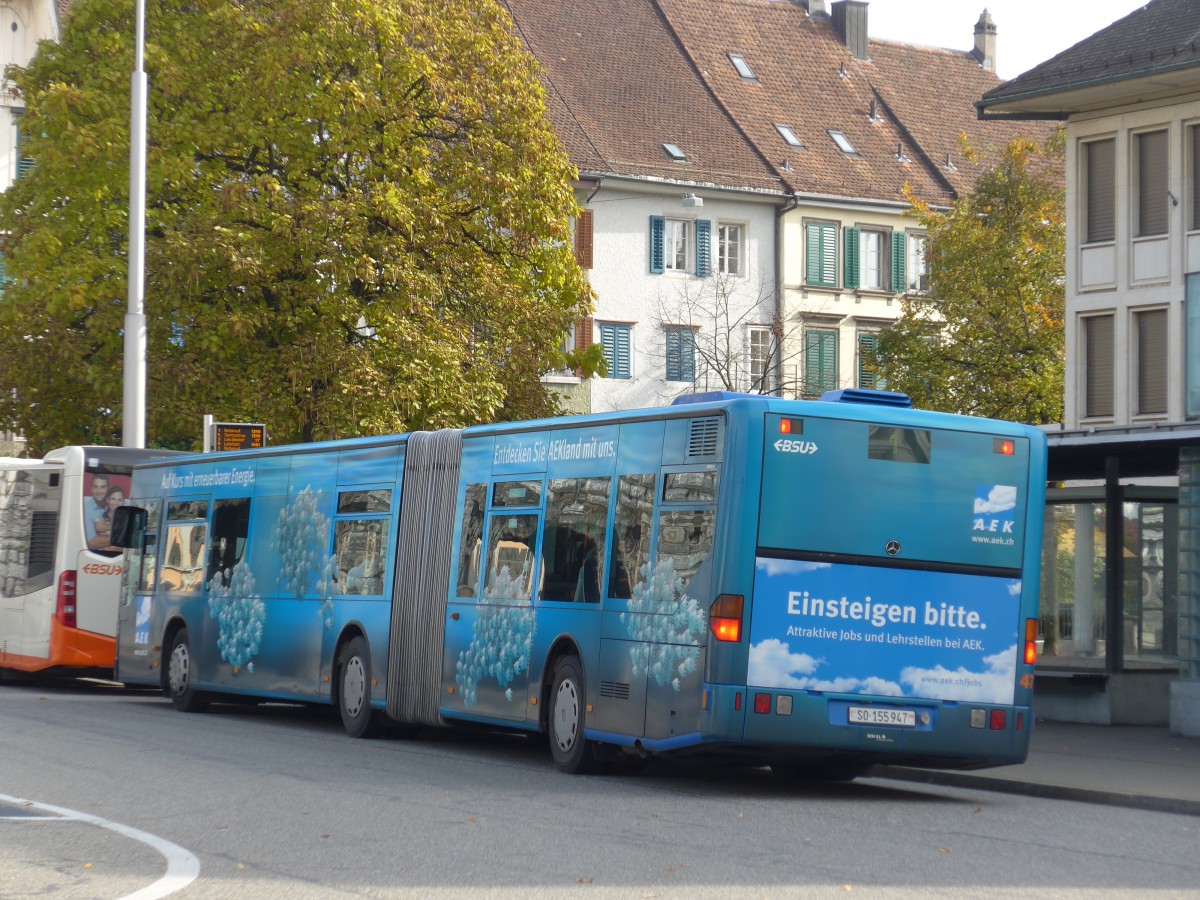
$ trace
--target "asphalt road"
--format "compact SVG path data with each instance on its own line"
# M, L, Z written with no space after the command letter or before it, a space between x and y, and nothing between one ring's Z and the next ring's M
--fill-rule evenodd
M1190 817L873 779L838 786L783 783L766 771L651 764L638 776L570 777L554 770L545 747L519 736L428 730L414 740L355 741L345 736L331 712L297 707L217 707L201 715L182 715L154 693L74 686L0 687L0 897L320 897L788 897L864 895L875 897L1193 897L1200 880L1200 825Z

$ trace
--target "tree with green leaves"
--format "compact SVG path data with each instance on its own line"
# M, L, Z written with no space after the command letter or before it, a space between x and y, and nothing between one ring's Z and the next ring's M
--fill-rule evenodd
M594 371L597 357L563 358L562 336L590 307L591 291L570 250L573 171L549 124L535 61L522 48L495 0L345 0L149 0L146 11L145 69L149 80L145 300L149 336L147 430L151 444L196 444L205 412L221 420L265 422L274 441L288 442L461 425L547 414L556 408L539 375L565 365ZM64 21L60 43L43 45L28 67L10 72L25 100L22 150L35 164L0 200L8 283L0 300L0 418L27 432L32 452L61 444L119 442L122 392L122 326L127 304L130 90L134 33L134 0L78 0Z
M928 292L907 297L899 320L879 337L874 368L890 389L907 393L918 407L1039 424L1061 421L1063 404L1065 235L1061 132L1042 145L1021 138L1008 145L970 193L939 211L910 196L916 218L926 230L925 252L930 275Z

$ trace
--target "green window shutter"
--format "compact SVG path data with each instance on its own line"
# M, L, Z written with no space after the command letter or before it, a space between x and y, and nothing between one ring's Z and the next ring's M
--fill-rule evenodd
M696 265L695 269L697 277L705 278L711 274L711 262L712 258L711 247L711 222L707 220L699 220L695 223L696 241Z
M854 289L859 286L860 248L860 229L853 227L846 227L844 231L844 286L849 289Z
M16 178L24 177L33 168L34 164L33 159L22 154L24 146L27 142L19 116L18 117L16 132L16 154L18 159L16 170Z
M837 338L838 334L836 330L814 330L805 331L805 379L804 392L808 394L819 394L837 387Z
M834 287L836 283L836 244L834 227L826 223L808 223L805 232L805 265L806 271L805 284L822 287Z
M858 387L866 389L873 389L877 387L878 376L867 367L874 361L874 356L878 343L878 336L873 333L860 333L858 337L859 353L858 378Z
M895 292L905 292L907 286L906 277L906 235L902 232L893 232L891 236L892 248L891 273L891 284L890 291Z
M650 217L650 272L654 274L661 274L664 270L664 239L665 221L663 216L657 215Z

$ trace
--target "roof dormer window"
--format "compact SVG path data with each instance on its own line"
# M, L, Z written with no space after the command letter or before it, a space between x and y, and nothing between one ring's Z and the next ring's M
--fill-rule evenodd
M831 138L840 150L847 155L858 156L858 152L846 136L841 132L831 130L827 132Z
M664 150L672 160L684 162L687 161L687 157L683 150L678 146L672 143L663 143L662 146Z
M738 74L744 81L757 83L758 79L743 55L739 54L729 53L727 55Z
M775 123L774 126L785 142L790 146L798 148L803 148L803 144L793 131L788 125L780 123Z

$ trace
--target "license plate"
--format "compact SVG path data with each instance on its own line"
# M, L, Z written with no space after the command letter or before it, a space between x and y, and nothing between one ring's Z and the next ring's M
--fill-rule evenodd
M860 707L850 706L849 711L849 720L851 724L873 725L897 727L916 727L916 715L913 710L909 710L881 707Z

